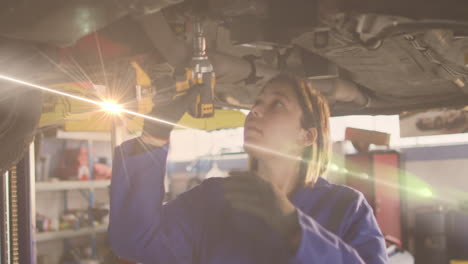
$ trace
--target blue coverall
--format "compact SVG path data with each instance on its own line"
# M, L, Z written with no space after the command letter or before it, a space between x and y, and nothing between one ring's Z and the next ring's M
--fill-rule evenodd
M168 145L142 154L129 155L136 140L129 140L116 148L111 186L111 195L109 237L112 248L118 256L145 264L156 263L172 264L179 263L209 264L318 263L338 264L343 263L366 263L371 264L386 263L385 243L371 209L362 194L348 187L331 184L321 177L313 187L304 187L294 194L290 201L297 207L301 234L301 238L298 250L294 252L288 251L284 241L273 232L259 219L241 212L232 210L223 197L221 178L211 178L163 206L164 182Z

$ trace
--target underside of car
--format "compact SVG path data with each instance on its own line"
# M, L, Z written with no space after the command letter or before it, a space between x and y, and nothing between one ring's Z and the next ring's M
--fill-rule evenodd
M268 79L280 72L291 73L305 78L328 98L333 116L364 114L399 114L405 111L417 111L434 108L463 108L468 101L468 19L466 15L468 4L462 0L430 1L338 0L329 1L321 0L240 0L236 1L218 0L104 0L100 1L82 0L56 1L9 0L3 2L0 13L0 72L2 76L9 76L37 84L45 85L89 79L110 89L119 90L121 102L135 100L134 84L127 79L128 88L115 88L109 80L117 79L131 68L130 61L137 61L149 76L155 89L162 91L174 86L171 77L174 70L184 65L190 57L194 22L201 21L206 34L208 55L216 73L216 107L249 108L253 103L253 99ZM18 113L20 105L10 98L25 98L30 93L37 93L2 79L0 94L2 115L8 116L9 110ZM5 118L0 127L11 130L12 118ZM28 96L41 104L40 95Z

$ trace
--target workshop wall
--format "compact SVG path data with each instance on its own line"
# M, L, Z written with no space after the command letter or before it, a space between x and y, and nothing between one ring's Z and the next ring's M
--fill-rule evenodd
M407 193L406 205L406 217L405 217L408 233L408 244L410 251L414 253L415 249L415 224L416 214L428 208L433 208L439 206L443 206L446 208L453 208L458 206L461 201L468 201L468 182L466 178L468 174L468 144L462 145L433 146L427 147L407 148L401 149L402 155L404 161L403 172L406 173L406 177L413 177L429 188L433 194L425 197L415 194Z
M468 182L466 178L468 174L468 144L464 145L457 145L411 148L402 149L405 162L405 170L412 175L428 183L433 189L434 195L442 197L448 201L462 199L463 193L468 191Z

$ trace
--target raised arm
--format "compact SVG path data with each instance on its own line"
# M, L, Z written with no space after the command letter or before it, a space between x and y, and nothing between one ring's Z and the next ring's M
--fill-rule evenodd
M146 152L136 155L131 155L136 142L133 140L127 142L116 148L113 164L113 175L111 183L109 237L112 248L117 255L128 259L143 262L148 261L152 258L148 255L153 249L146 246L159 240L159 236L157 233L161 226L162 205L164 192L164 182L165 166L167 154L167 146L156 149L150 152Z
M198 188L163 206L164 191L164 179L168 149L168 139L174 124L178 122L197 95L196 86L184 95L165 103L155 101L156 106L150 115L166 122L157 122L145 119L143 135L137 139L128 141L116 148L113 164L113 175L111 183L111 194L109 237L112 248L116 254L130 260L146 263L191 263L193 248L201 230L200 211L196 209L196 205L200 203L203 198L203 192Z
M109 232L109 237L112 248L117 255L127 259L144 263L191 263L196 244L202 230L202 211L199 207L204 203L204 195L203 186L196 188L163 206L165 168L168 145L132 156L133 145L138 143L133 140L124 143L116 149L111 188L111 204Z

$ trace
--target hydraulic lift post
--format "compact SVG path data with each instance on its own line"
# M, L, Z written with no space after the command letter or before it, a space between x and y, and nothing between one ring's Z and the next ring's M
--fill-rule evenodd
M18 164L6 172L1 174L0 185L0 208L2 212L0 216L0 264L36 264L36 258L34 240L35 228L35 201L34 144L31 144L28 152Z

